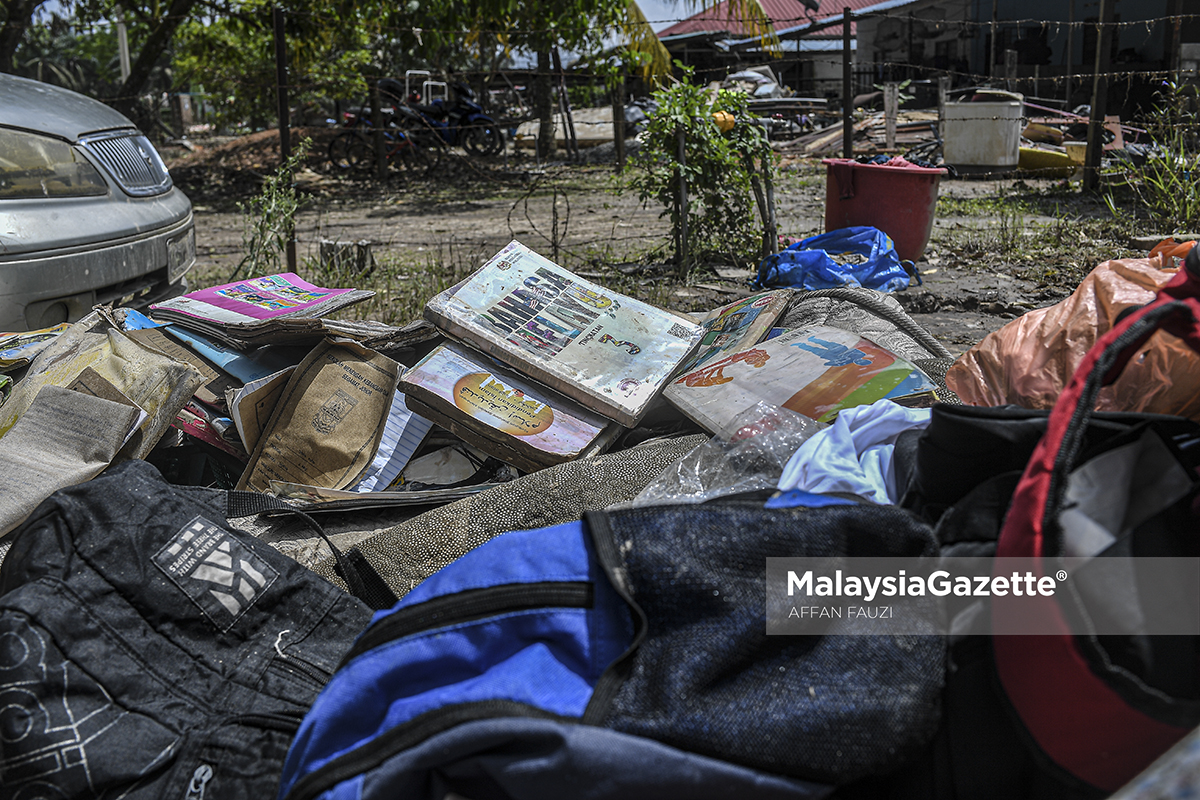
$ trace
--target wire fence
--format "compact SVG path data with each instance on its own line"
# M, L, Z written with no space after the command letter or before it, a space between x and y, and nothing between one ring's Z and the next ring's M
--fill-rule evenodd
M889 10L851 15L852 22L878 25L889 21L908 27L911 50L914 26L920 28L918 49L924 49L926 39L946 40L953 35L975 47L974 38L988 39L986 59L998 64L1005 45L1018 41L1012 34L1034 34L1033 40L1045 43L1082 33L1090 34L1072 56L1082 64L1018 64L1021 73L1036 65L1062 74L1038 75L1033 79L1061 89L1094 76L1089 58L1101 26L1112 32L1115 39L1136 50L1161 36L1164 40L1187 25L1200 22L1200 14L1157 15L1135 20L1123 19L1101 25L1095 19L1043 19L1033 18L969 19L975 4L965 0L953 0L940 6L945 18L935 19L921 17L917 11ZM373 37L372 47L387 46L388 42L421 41L435 37L460 42L464 49L479 48L488 43L501 50L556 33L556 28L501 28L484 25L468 28L419 27L391 24L364 17L360 21ZM876 82L899 76L901 80L933 74L951 75L957 83L997 80L996 69L972 70L953 63L923 63L941 58L913 58L911 51L902 59L858 58L856 69L872 68ZM771 18L770 23L783 39L838 38L841 32L842 13ZM337 9L288 10L293 29L342 28L355 24L356 14L367 12L340 4ZM1178 71L1178 63L1164 63L1156 69L1144 64L1138 69L1111 68L1102 74L1121 80L1140 78L1150 81L1172 78ZM569 79L574 82L602 82L609 74L584 66L572 70ZM602 40L618 39L626 33L624 22L615 21L596 26ZM292 89L316 94L335 88L331 82L301 80ZM496 79L500 70L463 68L457 75L471 81L481 78ZM275 85L249 78L233 84L243 91L267 91ZM726 24L732 30L729 40L737 43L739 23L704 14L692 18ZM739 56L787 65L789 53L777 60L765 49ZM163 25L186 21L192 17L164 15L149 18L142 24ZM104 30L116 24L108 19L79 24L79 29ZM270 31L269 14L243 15L247 21L259 20L265 33ZM10 38L27 25L11 18L5 22ZM681 22L675 19L650 20L652 26ZM132 98L117 93L108 99L118 103ZM990 44L992 32L998 37L994 47ZM750 37L744 37L738 45L743 47ZM791 60L812 60L806 55ZM1026 81L1030 76L1023 74L1017 79ZM510 76L522 72L505 70Z

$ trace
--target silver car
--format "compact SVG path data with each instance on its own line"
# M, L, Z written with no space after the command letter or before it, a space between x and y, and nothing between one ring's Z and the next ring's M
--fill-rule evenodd
M58 87L0 73L0 332L36 329L78 319L100 302L140 308L186 291L185 275L195 261L195 238L191 202L174 185L158 152L128 118L98 101Z

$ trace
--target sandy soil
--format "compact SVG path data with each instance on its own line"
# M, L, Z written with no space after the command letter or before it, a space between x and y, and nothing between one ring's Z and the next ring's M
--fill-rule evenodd
M644 208L633 193L616 193L611 168L558 164L538 165L527 157L508 156L481 163L451 154L428 179L407 180L395 175L385 186L332 173L322 154L332 131L316 131L314 151L296 183L307 199L296 223L299 258L316 258L321 240L370 241L377 259L397 259L408 264L481 262L514 237L553 258L580 273L637 260L643 264L666 260L670 252L669 229L656 207ZM908 311L957 354L1027 309L1057 302L1067 289L1047 289L1013 271L956 255L964 237L985 235L997 222L984 214L937 219L926 257L918 265L925 283L897 295ZM241 258L243 217L234 203L250 196L278 161L276 137L268 131L171 161L172 173L193 199L196 217L198 262L191 282L211 284L226 279ZM825 177L819 164L800 164L785 169L776 188L779 232L797 239L822 231ZM641 271L640 285L681 310L705 310L746 293L750 270L729 269L686 285L674 285L667 271ZM1013 180L960 180L942 182L942 197L992 198L1011 188Z

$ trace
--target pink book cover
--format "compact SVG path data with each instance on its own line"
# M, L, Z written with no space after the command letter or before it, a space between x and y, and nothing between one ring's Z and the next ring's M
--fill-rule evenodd
M166 312L220 324L242 324L287 317L317 317L368 297L374 293L347 288L333 289L314 286L291 272L248 279L196 291L152 306L153 312Z

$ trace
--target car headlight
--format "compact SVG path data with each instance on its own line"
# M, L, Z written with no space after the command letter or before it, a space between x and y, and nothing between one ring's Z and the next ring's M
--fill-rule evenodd
M0 128L0 199L92 196L106 194L109 188L98 171L81 153L68 143L49 137L17 130Z

